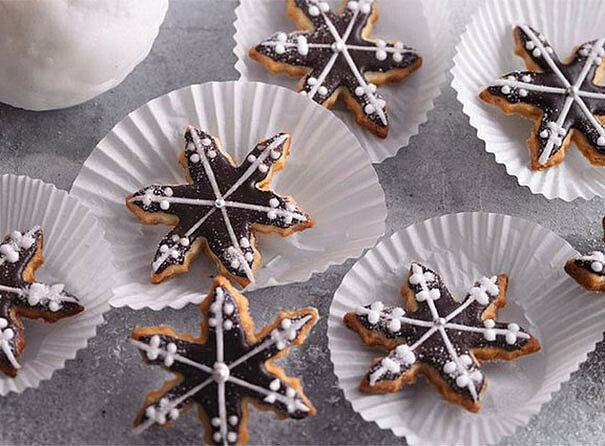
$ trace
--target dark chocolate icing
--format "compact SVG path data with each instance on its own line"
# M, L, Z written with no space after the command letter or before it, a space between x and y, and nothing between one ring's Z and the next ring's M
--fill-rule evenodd
M160 242L154 258L154 273L159 274L171 265L182 265L193 244L199 239L205 239L212 254L216 256L229 273L248 281L252 280L252 264L260 257L255 248L253 225L267 226L281 230L300 230L310 226L310 217L289 197L283 197L269 190L260 189L272 171L277 170L273 166L287 156L286 149L290 137L286 134L279 134L257 144L240 166L233 166L231 159L220 150L215 139L201 130L191 127L185 132L186 148L184 155L188 178L191 184L166 186L158 185L147 186L134 194L130 201L148 214L161 213L173 215L178 218L178 223ZM218 199L215 184L222 199ZM193 200L197 203L186 202L182 200Z
M257 52L279 63L308 68L309 72L302 81L301 91L310 96L321 105L340 87L346 88L353 99L358 102L368 118L377 126L388 128L388 120L385 101L367 79L366 72L383 73L393 70L408 68L419 63L420 56L411 49L400 44L369 40L363 37L365 29L372 26L370 20L373 16L376 6L373 1L347 2L341 15L325 9L324 2L311 0L295 0L296 7L312 22L313 29L288 33L277 33L262 42L255 48ZM299 41L306 38L306 46ZM348 58L341 43L347 48Z
M171 372L178 374L182 379L145 407L143 415L136 423L144 429L154 422L161 424L175 418L185 406L194 403L202 408L210 424L212 431L209 436L215 444L236 444L246 428L242 421L244 399L249 398L276 411L283 416L297 419L304 418L312 410L304 395L266 367L266 362L277 355L282 350L300 341L303 331L314 324L316 317L312 310L300 310L291 318L280 317L278 326L256 342L251 343L247 332L241 324L242 313L247 314L247 309L240 306L227 287L219 286L208 295L212 302L202 304L204 319L209 324L203 323L203 342L192 342L166 335L161 332L138 337L136 342L147 362L162 366ZM216 371L230 368L226 378ZM224 407L221 402L221 379L224 390ZM171 354L173 360L166 359Z
M8 375L15 376L20 365L16 362L21 352L19 346L21 335L21 316L41 318L49 322L73 315L82 311L83 307L79 305L76 297L64 290L62 285L56 285L50 286L45 284L29 282L24 279L24 273L29 269L32 274L38 266L32 263L42 243L43 237L40 228L35 228L25 233L16 231L5 237L0 247L0 366Z
M384 306L379 302L356 309L356 317L366 330L379 332L400 346L391 350L387 358L398 363L400 370L390 370L385 366L384 359L371 367L366 377L369 383L395 380L414 366L420 363L433 367L451 389L471 401L478 401L486 382L476 362L472 359L474 350L490 347L511 352L521 351L531 336L515 324L484 320L483 313L504 291L499 277L484 278L477 282L462 303L456 302L450 292L436 273L424 265L412 264L408 285L417 304L417 310L408 312L401 308ZM414 273L421 273L426 278L425 287L414 280ZM438 298L423 299L423 295L430 295L438 291ZM434 332L425 339L421 339L430 330ZM393 326L393 319L400 321ZM455 353L454 357L448 343Z
M576 130L584 135L588 141L599 154L605 154L605 130L598 117L605 115L605 88L594 83L597 71L602 66L605 53L603 39L591 41L580 45L573 54L570 63L563 63L559 58L543 35L529 26L524 25L514 28L523 52L540 68L541 72L527 71L517 71L504 75L498 83L487 88L491 95L500 97L512 104L524 103L540 109L543 115L536 134L540 149L539 155L542 165L560 150L571 129ZM541 91L540 87L548 87L550 91Z

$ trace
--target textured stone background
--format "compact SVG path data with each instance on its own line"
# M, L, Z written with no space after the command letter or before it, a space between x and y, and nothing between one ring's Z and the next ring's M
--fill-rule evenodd
M173 0L166 20L150 55L119 87L83 105L63 111L32 113L0 105L0 149L1 171L37 177L68 190L94 145L125 115L150 99L187 84L235 79L232 33L236 0ZM128 435L133 418L147 392L160 386L164 376L157 368L143 367L135 349L125 342L131 329L138 325L168 324L195 333L198 329L198 308L191 305L180 311L134 311L126 309L110 311L96 338L49 381L20 395L11 394L0 401L0 439L1 443L52 444L201 444L203 432L194 412L180 418L173 429L151 429L139 438ZM604 213L601 199L568 203L532 195L486 153L450 87L446 86L419 135L395 157L375 166L386 195L389 212L387 234L430 217L461 211L489 211L530 218L558 233L578 249L602 248L600 220ZM304 346L292 351L288 360L282 361L291 375L300 376L320 416L300 422L277 421L269 414L252 410L250 428L253 444L402 444L406 441L361 420L342 396L332 372L326 337L327 324L324 316ZM605 349L600 343L595 351L528 426L503 442L510 444L533 444L604 443L603 427L605 423L604 400L605 376L602 372ZM303 283L251 293L253 314L258 326L270 321L279 310L313 303L325 317L334 291L353 262L349 261ZM477 2L452 0L454 36L461 34Z

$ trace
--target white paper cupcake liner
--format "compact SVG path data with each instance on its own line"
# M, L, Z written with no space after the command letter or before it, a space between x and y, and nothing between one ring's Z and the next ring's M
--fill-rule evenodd
M601 339L605 326L605 300L580 288L563 270L564 262L576 253L569 244L552 232L535 223L510 216L482 213L462 213L435 218L413 225L385 240L359 260L345 277L334 297L328 323L329 346L339 384L353 408L367 421L375 421L382 429L390 429L398 436L405 436L410 445L442 444L479 445L496 443L529 421L580 365ZM511 362L484 363L482 367L488 384L480 413L473 414L444 400L435 388L422 379L398 392L384 395L372 395L359 392L358 385L368 370L372 359L383 354L380 350L366 346L357 334L345 327L342 316L358 307L379 300L389 305L403 305L399 287L405 282L410 261L420 261L440 273L446 284L459 299L464 297L476 279L504 272L509 276L507 306L499 311L499 319L517 322L537 337L542 346L542 351Z
M375 23L373 35L384 39L401 40L407 45L418 50L423 57L423 66L404 81L379 87L389 106L390 129L388 138L381 139L356 123L353 114L340 105L332 111L345 122L375 163L380 162L395 155L401 147L407 146L411 137L418 133L420 125L427 121L427 113L434 107L434 99L439 96L445 77L445 71L450 65L451 48L450 15L447 0L379 0L380 19ZM249 50L261 41L278 31L289 32L295 30L295 25L286 15L286 0L241 0L236 12L234 52L238 58L235 67L241 76L240 80L251 80L281 85L294 90L298 81L285 75L272 75L265 67L248 56ZM342 0L327 0L333 9L337 9L342 5Z
M558 198L568 201L578 198L590 199L595 196L605 196L605 169L591 165L572 143L562 164L542 171L531 170L526 140L531 134L533 122L520 116L508 116L496 107L481 100L478 96L483 88L506 73L525 67L521 59L515 55L512 28L514 24L528 24L542 32L550 42L560 58L566 59L574 47L588 41L605 36L605 3L599 0L573 1L531 0L488 0L477 12L461 38L454 61L452 86L457 92L464 111L469 116L471 125L477 129L479 138L485 141L487 151L494 154L497 162L505 165L507 172L516 177L520 185L529 187L533 193L544 195L547 199Z
M23 318L26 347L18 361L22 367L14 379L0 373L0 396L11 392L21 392L27 388L36 387L44 380L49 379L54 372L64 367L66 360L75 358L77 351L86 347L88 340L95 336L97 326L103 322L103 313L108 310L114 271L110 246L104 237L103 229L91 212L76 199L48 184L24 176L2 175L0 181L0 238L15 230L27 230L37 225L41 227L44 237L43 255L46 262L36 272L36 279L48 283L63 283L69 291L78 297L85 308L83 312L55 323L47 323Z
M86 162L71 191L88 204L104 225L122 276L111 305L158 309L169 306L177 309L188 303L199 303L217 270L216 265L203 254L191 264L190 271L153 286L150 281L151 265L159 241L168 231L168 227L141 225L124 204L124 196L149 184L185 184L184 171L176 161L184 146L183 133L190 123L221 139L223 149L239 164L258 141L283 131L291 134L292 142L285 168L274 176L270 186L277 192L290 195L315 219L314 227L287 237L257 234L258 246L264 260L255 275L255 288L308 280L312 273L324 271L328 266L360 255L363 250L374 245L385 229L386 210L383 191L368 156L344 124L324 108L285 88L250 82L224 82L190 86L153 100L129 115L102 140Z

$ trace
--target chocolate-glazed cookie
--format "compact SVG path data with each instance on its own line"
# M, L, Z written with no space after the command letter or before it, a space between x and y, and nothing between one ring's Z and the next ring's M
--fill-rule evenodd
M299 419L315 414L315 410L305 395L298 380L287 376L273 361L287 354L291 347L302 343L318 318L317 310L310 308L280 314L276 321L256 334L248 312L248 303L245 297L237 292L225 278L218 276L201 306L203 318L200 338L184 335L177 335L168 327L139 328L133 331L133 342L141 351L143 359L150 364L159 365L176 375L176 380L166 382L162 388L149 395L135 422L135 432L140 433L154 424L170 425L184 409L193 404L198 405L200 418L206 427L206 442L210 444L230 445L246 443L248 436L248 402L264 410L272 410L281 418Z
M421 66L423 60L418 53L399 42L392 43L379 39L370 39L374 22L379 19L375 0L345 0L340 14L333 12L327 2L319 0L288 0L288 13L300 30L287 34L280 31L250 50L250 56L266 66L272 72L283 72L302 79L298 91L326 107L332 107L341 93L347 105L356 115L357 122L383 138L387 136L389 128L386 102L377 91L377 86L389 81L400 81Z
M16 376L21 366L17 361L25 346L22 317L43 319L47 322L55 322L63 318L77 314L84 309L79 303L77 298L65 290L62 284L49 285L35 281L35 272L42 264L43 235L40 227L35 227L26 232L13 231L10 235L6 236L0 245L0 370L12 377Z
M366 343L384 348L389 351L388 355L375 361L359 386L362 391L373 393L388 393L397 391L406 384L414 382L418 374L424 374L440 391L445 399L474 412L480 410L480 397L486 386L486 381L479 367L479 360L510 360L539 350L540 346L537 340L514 323L503 323L495 320L497 310L506 304L507 277L503 274L489 278L485 277L476 282L463 302L457 302L437 274L425 266L412 262L408 279L402 288L402 293L406 301L405 308L386 306L380 302L358 307L355 312L345 314L345 322L347 326L357 332Z
M561 163L572 140L592 164L605 167L605 88L599 85L604 67L605 42L603 38L585 43L576 48L569 61L561 61L543 34L526 25L514 27L514 34L517 54L524 59L528 71L516 71L505 75L480 93L480 97L487 102L497 105L506 113L519 113L537 122L528 141L532 168L540 170Z
M221 272L243 286L254 281L254 272L261 262L261 256L256 247L254 232L275 233L285 236L313 226L313 219L299 207L292 197L279 195L268 189L273 173L283 168L290 149L290 136L284 132L259 143L251 150L242 164L237 166L228 154L222 151L218 139L195 127L189 127L185 134L186 146L180 160L186 171L186 178L189 184L179 185L150 185L126 197L126 206L145 224L165 224L176 226L160 241L152 266L152 283L158 283L175 274L188 271L189 265L202 249L218 264Z

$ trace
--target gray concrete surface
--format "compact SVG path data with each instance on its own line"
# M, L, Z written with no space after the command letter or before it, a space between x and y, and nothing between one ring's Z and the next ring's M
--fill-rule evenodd
M236 78L232 41L235 0L173 0L165 23L149 57L119 87L86 104L63 111L32 113L0 105L0 171L30 175L69 189L79 169L97 142L126 114L152 98L187 84ZM146 393L159 386L165 376L159 369L143 366L135 349L125 342L133 326L165 323L195 333L198 327L198 308L191 305L180 311L134 311L126 309L110 311L96 338L48 382L17 396L13 394L0 399L0 443L17 444L202 444L203 431L193 411L180 418L173 429L152 429L140 437L129 436L130 424ZM395 157L376 167L388 201L388 234L427 218L453 212L482 210L521 216L538 222L564 237L578 249L601 248L600 220L604 213L602 199L569 203L558 200L549 201L518 185L485 149L447 85L419 135ZM305 346L294 350L284 364L290 374L300 376L320 415L300 422L274 420L272 415L253 410L250 422L251 444L405 444L404 440L363 421L352 409L337 386L329 358L326 317L320 321ZM601 342L587 360L530 424L503 441L507 444L605 444L604 427L605 347ZM333 294L353 262L349 261L303 283L251 293L255 304L251 311L259 326L270 321L279 310L313 303L325 317ZM474 9L474 1L454 0L454 32L459 36Z

